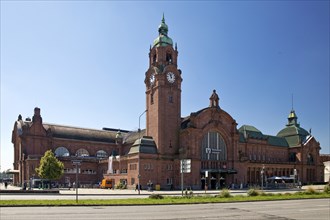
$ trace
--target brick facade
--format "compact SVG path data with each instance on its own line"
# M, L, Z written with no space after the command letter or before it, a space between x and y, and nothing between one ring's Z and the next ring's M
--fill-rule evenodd
M12 135L12 142L14 146L14 169L19 170L19 174L14 174L14 184L20 184L36 177L35 169L46 150L51 149L64 164L65 168L65 175L57 182L66 185L75 181L75 168L71 160L81 159L81 164L79 174L80 183L90 186L100 182L104 177L113 179L116 184L123 182L130 188L134 188L139 181L144 188L149 180L165 189L181 187L180 159L191 159L191 173L184 173L184 185L197 189L203 188L207 184L211 189L233 184L239 185L243 184L258 185L268 182L268 178L274 176L283 176L290 177L296 172L295 180L304 183L322 182L324 178L324 162L319 153L320 145L312 135L297 124L297 117L293 109L289 114L287 126L276 135L266 135L251 125L244 125L238 129L235 119L222 109L218 94L214 90L210 97L208 106L185 117L181 117L181 93L182 73L178 66L178 52L171 39L167 35L167 27L164 18L159 28L159 35L149 53L149 66L145 74L146 98L146 130L136 132L110 129L97 130L58 125L47 124L43 123L39 108L35 108L32 121L28 119L23 120L21 115L15 123ZM108 173L109 157L111 155L113 172Z

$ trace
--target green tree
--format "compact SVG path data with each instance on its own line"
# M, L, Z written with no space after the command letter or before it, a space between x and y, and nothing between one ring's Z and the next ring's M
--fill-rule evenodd
M35 169L39 177L43 179L53 180L58 179L63 175L64 171L64 164L55 157L54 153L51 150L47 150L49 151L46 151L43 157L41 158L39 167Z

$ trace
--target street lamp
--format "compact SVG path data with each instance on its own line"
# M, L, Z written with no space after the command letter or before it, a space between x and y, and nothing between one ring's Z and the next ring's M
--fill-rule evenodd
M293 171L294 175L293 173L294 177L294 187L296 187L296 182L297 170L295 168Z
M75 184L76 192L76 203L78 203L78 171L79 167L81 164L81 160L76 159L72 161L73 165L75 165L76 169L76 180Z
M146 109L139 117L139 126L138 130L140 143L139 145L138 158L138 193L140 196L140 157L141 141L141 135L140 122L142 115L146 113L147 111Z
M263 181L264 177L264 171L265 167L264 164L263 164L261 172L261 188L263 191L263 183L264 179Z

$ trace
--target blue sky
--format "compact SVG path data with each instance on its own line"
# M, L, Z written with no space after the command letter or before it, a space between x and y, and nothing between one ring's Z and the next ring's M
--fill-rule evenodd
M158 26L164 13L170 36L177 43L179 52L178 66L182 71L182 117L208 106L212 90L216 89L220 97L220 107L229 113L238 123L238 128L244 124L253 125L265 134L275 135L287 124L287 117L292 107L292 93L294 98L293 106L298 116L301 126L307 130L312 129L312 133L320 143L322 148L321 153L330 153L329 144L329 1L160 1L156 2L108 1L1 1L1 170L12 168L13 158L13 146L11 142L11 134L15 121L20 113L25 118L33 116L33 109L39 106L44 122L82 127L99 129L107 127L131 130L138 129L138 117L145 109L145 93L144 77L148 67L148 54L150 45L158 35Z

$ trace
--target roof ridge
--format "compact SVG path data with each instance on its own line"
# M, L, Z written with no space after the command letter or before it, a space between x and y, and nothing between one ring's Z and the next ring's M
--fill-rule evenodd
M47 123L43 123L43 125L53 126L67 128L71 128L84 130L88 130L99 131L112 133L117 131L112 131L100 129L92 128L81 127L66 125L64 125L52 123L45 122Z

